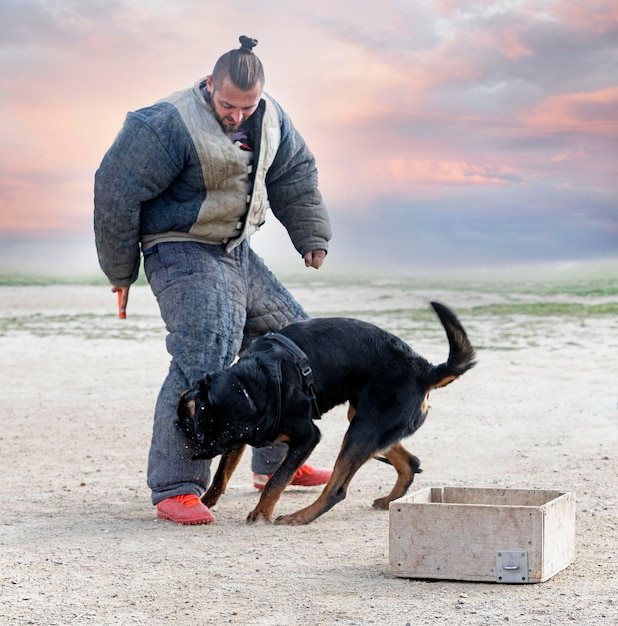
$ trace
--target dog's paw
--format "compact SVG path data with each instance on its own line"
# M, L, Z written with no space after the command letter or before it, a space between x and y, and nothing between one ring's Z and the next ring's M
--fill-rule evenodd
M376 509L383 510L388 510L391 499L385 497L383 498L379 498L374 501L372 506Z
M246 524L268 523L272 523L272 516L265 512L257 509L255 509L249 514L246 520Z
M219 491L211 493L209 489L202 497L201 500L204 505L209 508L214 507L217 503L219 499L222 494Z
M305 519L294 514L288 515L283 515L276 518L275 524L280 525L286 525L295 526L308 524L310 520L305 520Z

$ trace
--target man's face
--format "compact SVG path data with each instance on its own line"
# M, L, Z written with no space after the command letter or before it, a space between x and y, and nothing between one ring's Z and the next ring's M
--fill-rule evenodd
M260 102L262 91L262 87L259 83L254 87L246 91L242 91L235 86L229 78L225 78L216 90L211 77L207 77L206 89L210 95L212 107L219 122L224 129L229 132L237 130L240 125L254 113Z

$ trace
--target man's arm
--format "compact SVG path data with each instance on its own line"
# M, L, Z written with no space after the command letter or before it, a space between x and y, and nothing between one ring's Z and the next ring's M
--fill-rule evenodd
M145 120L144 116L138 112L129 114L122 129L108 151L95 175L94 198L94 223L95 239L100 266L112 285L119 287L127 287L135 281L139 272L140 252L139 244L141 209L143 203L157 196L168 187L180 170L180 165L172 160L169 152Z

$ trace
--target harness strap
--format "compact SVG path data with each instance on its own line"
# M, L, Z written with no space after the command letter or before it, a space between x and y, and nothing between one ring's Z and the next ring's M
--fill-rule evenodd
M277 399L277 410L273 426L268 438L274 437L278 432L281 419L281 412L282 394L281 390L282 378L281 365L284 360L292 361L298 368L303 384L303 390L310 400L312 405L312 419L320 419L321 415L315 394L313 373L306 355L297 344L284 335L277 333L267 333L254 342L251 348L255 355L269 372L275 383ZM272 349L274 344L278 344L283 347L291 358L264 358ZM263 347L263 343L269 345Z
M259 362L264 366L275 383L276 397L276 405L277 405L275 417L272 428L266 436L266 441L272 441L278 432L281 419L282 393L281 388L282 379L281 360L278 359L266 358L262 355L258 355Z
M312 404L313 414L313 419L321 419L321 413L317 403L314 386L315 382L312 369L309 363L308 358L302 349L294 342L286 336L279 333L268 333L264 337L281 344L291 351L295 357L294 361L298 367L303 381L304 391L309 397Z

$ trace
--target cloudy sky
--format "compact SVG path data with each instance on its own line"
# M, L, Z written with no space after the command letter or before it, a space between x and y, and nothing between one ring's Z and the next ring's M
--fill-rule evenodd
M493 266L531 262L559 262L618 257L618 5L615 0L391 0L261 0L0 0L0 247L5 257L35 259L37 251L45 251L47 265L81 250L80 267L93 262L92 225L92 186L95 169L121 126L126 112L145 106L209 73L217 56L237 45L239 34L254 36L266 71L266 90L283 105L317 157L321 186L335 227L329 264L404 268ZM270 263L285 260L301 264L273 216L252 243Z

